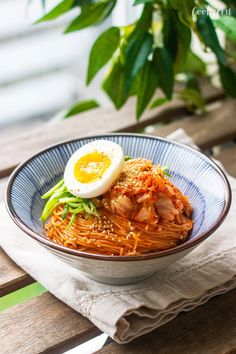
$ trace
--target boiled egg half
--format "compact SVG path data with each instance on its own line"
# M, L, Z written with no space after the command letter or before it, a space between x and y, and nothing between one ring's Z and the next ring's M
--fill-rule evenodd
M103 140L96 140L80 147L70 158L66 166L64 174L64 181L67 188L73 195L83 198L91 198L99 196L106 192L110 188L121 173L124 161L124 155L121 147L117 144L111 141Z

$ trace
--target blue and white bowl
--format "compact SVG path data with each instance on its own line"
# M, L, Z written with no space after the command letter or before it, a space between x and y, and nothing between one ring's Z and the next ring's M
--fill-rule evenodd
M8 211L13 220L23 231L65 262L79 269L89 277L98 281L111 284L126 284L142 280L162 268L167 266L185 256L214 232L222 223L230 208L231 198L230 186L224 173L212 160L200 152L186 145L166 139L134 134L120 134L94 136L65 142L50 147L38 153L19 166L12 174L9 181L6 194L6 203ZM67 162L73 152L85 144L98 139L104 139L114 141L123 147L125 155L150 159L155 163L169 166L172 176L171 181L180 189L182 193L188 196L193 208L194 227L187 241L180 245L170 249L140 256L107 256L87 253L67 248L57 244L47 239L43 226L39 219L44 205L41 196L57 182L62 177Z

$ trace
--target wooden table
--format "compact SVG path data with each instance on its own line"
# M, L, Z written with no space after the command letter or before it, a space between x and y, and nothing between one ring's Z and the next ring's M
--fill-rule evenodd
M132 100L120 111L116 112L110 108L92 111L55 125L49 125L33 131L25 131L10 137L6 137L0 141L1 158L0 163L0 199L3 199L3 192L9 173L22 161L42 148L62 140L113 131L138 131L142 128L155 124L153 128L145 129L155 135L164 136L178 128L184 128L201 148L209 153L213 153L219 160L223 162L227 171L236 177L236 147L233 142L236 138L236 102L229 99L225 99L223 93L206 85L204 89L204 95L209 105L209 112L203 116L189 116L181 102L174 101L167 105L148 112L140 122L136 122L134 118L134 105ZM214 298L207 303L190 312L181 314L174 320L149 334L141 337L127 345L119 345L111 341L97 352L101 354L140 353L176 353L217 354L236 353L236 289L228 293ZM55 298L47 292L32 299L0 313L0 353L61 353L100 334L99 330L89 321ZM34 282L32 278L16 265L4 252L0 249L0 297Z

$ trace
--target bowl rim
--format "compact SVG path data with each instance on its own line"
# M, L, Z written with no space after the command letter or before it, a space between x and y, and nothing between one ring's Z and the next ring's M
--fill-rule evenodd
M11 174L8 181L5 194L5 206L11 218L18 227L32 238L50 249L51 247L54 251L58 251L68 255L103 261L138 261L164 257L170 255L176 254L198 245L200 243L207 238L221 225L228 213L231 205L232 197L231 187L225 173L212 158L208 156L197 148L171 139L146 134L130 133L121 133L116 133L99 134L88 136L80 137L59 142L51 145L46 148L42 149L21 163ZM44 153L64 145L75 142L79 140L92 139L99 139L113 137L116 136L123 136L137 138L143 138L150 139L154 141L161 141L179 146L190 151L199 156L209 163L214 170L221 176L225 189L225 195L226 195L223 209L220 215L210 230L201 233L197 236L179 245L169 249L155 252L148 254L132 256L113 256L98 254L93 254L72 249L55 243L32 230L20 219L15 211L11 201L11 192L14 180L20 171L29 163L34 159Z

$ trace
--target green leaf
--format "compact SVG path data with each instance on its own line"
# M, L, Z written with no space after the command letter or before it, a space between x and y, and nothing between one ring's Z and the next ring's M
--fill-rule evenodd
M64 33L68 33L83 29L89 26L92 26L97 24L103 21L111 12L114 6L115 6L116 0L106 0L102 1L103 0L100 1L95 3L83 5L80 15L71 22L69 26L65 29Z
M73 105L65 112L64 117L65 118L67 118L73 116L73 115L81 113L86 111L89 110L96 108L100 106L95 100L85 100L87 101L82 101L78 102Z
M139 119L152 98L154 94L157 87L158 82L156 69L153 63L149 61L148 61L143 68L141 72L140 83L137 98L136 115L137 119Z
M125 74L125 88L127 92L128 92L134 79L138 73L145 63L148 57L152 50L153 40L153 36L148 33L146 33L142 36L140 36L132 40L132 43L129 43L129 44L126 51Z
M187 75L186 88L191 89L192 89L199 92L200 94L200 89L199 84L196 77L194 75L190 74Z
M160 106L165 103L169 101L168 100L166 97L162 97L155 99L151 104L149 108L153 109Z
M69 11L73 6L74 0L64 0L61 2L48 13L35 22L35 24L42 23L40 22L50 21L55 19L65 13Z
M177 32L175 24L175 20L177 16L176 17L175 11L168 9L167 8L163 15L164 19L163 32L163 37L164 47L168 50L172 57L173 61L175 61L177 55L178 45L178 41Z
M113 65L111 71L108 76L103 83L103 88L110 98L114 104L116 108L116 109L120 109L126 101L128 99L128 95L125 90L125 85L124 87L125 79L124 68L121 64L119 59Z
M185 65L186 63L185 71L188 72L204 76L205 74L206 76L206 64L202 61L204 60L200 59L196 54L194 54L191 50L187 53Z
M145 4L140 18L137 22L133 30L127 39L127 44L122 49L124 52L124 57L126 60L126 65L125 69L127 77L126 80L126 91L130 90L130 88L134 83L132 82L135 76L136 76L135 71L139 72L139 70L144 64L146 60L147 56L150 52L152 48L153 40L152 36L148 32L152 23L152 14L153 8L151 4ZM135 61L137 66L133 67Z
M129 92L129 96L137 96L137 95L139 88L140 83L141 69L134 79L130 88Z
M184 61L180 64L178 68L178 72L174 72L177 73L188 73L196 74L201 76L205 76L206 74L206 64L195 54L190 50L189 50L186 55L186 57Z
M187 55L190 49L191 39L191 32L190 28L183 24L180 20L178 14L176 10L167 9L164 13L164 21L163 34L164 48L166 48L170 54L174 63L174 72L177 73L181 72L186 65Z
M133 4L133 6L139 5L139 4L154 3L155 0L135 0Z
M215 26L221 29L226 35L233 43L236 43L236 18L231 16L221 16L220 18L214 21L213 21Z
M171 7L178 11L180 20L185 24L189 25L193 25L192 12L193 9L196 5L194 0L169 0L169 7Z
M188 15L192 15L192 11L195 5L195 1L193 0L169 0L169 6L179 11L187 14Z
M140 35L143 35L143 33L148 32L152 22L152 16L153 8L152 4L145 4L140 18L137 22L135 27L128 39L131 42L132 39L136 38Z
M164 48L156 48L154 52L153 61L155 65L157 71L158 79L158 83L160 87L165 94L168 99L170 100L172 96L173 90L174 79L173 64L172 59L168 51Z
M177 52L175 60L174 69L175 73L178 73L180 69L184 64L185 67L186 63L187 55L190 49L191 39L191 32L190 28L185 25L180 21L176 11L172 11L172 20L174 23L173 25L175 30L177 33Z
M180 94L180 98L185 101L186 105L190 107L194 106L195 107L199 108L202 110L206 109L205 108L205 103L204 99L199 91L191 88L185 88Z
M97 73L110 59L117 48L119 44L120 38L120 30L116 27L111 27L100 35L93 45L90 53L88 70L87 77L87 84L89 84L93 78Z
M210 48L215 54L218 60L218 62L224 65L225 63L225 53L223 49L221 47L214 27L211 19L208 14L207 16L206 9L203 13L198 16L196 24L198 30L206 46Z
M236 98L236 74L231 68L220 64L220 75L222 84L225 91L228 95L234 98Z

